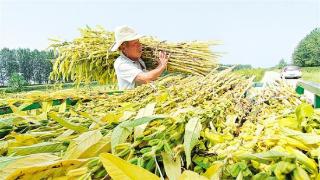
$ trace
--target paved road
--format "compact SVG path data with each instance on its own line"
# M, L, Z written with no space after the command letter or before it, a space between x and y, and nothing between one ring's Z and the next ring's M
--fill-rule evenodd
M263 83L266 84L274 82L275 80L279 80L281 79L280 77L280 73L272 71L267 71L264 76L262 80ZM301 79L285 79L285 80L292 88L296 88L296 86L297 82ZM314 95L311 93L305 90L305 92L304 94L308 102L313 103L314 99Z
M272 71L267 71L264 76L262 80L262 82L268 84L266 83L271 83L275 81L275 80L279 80L281 79L280 77L280 73ZM300 79L285 79L286 82L291 86L295 88L297 83Z

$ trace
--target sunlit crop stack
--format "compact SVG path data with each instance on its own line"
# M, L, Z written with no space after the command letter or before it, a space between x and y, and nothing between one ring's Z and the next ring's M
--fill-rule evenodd
M0 179L50 179L54 178L69 179L139 179L250 179L319 179L320 137L320 112L300 100L290 87L280 81L260 91L251 88L253 79L234 74L228 69L220 72L214 71L205 76L183 75L168 75L151 84L140 86L133 90L127 91L122 94L107 95L107 91L99 88L87 89L86 96L78 96L79 90L69 93L68 97L79 100L75 106L70 106L65 102L58 106L51 106L52 100L50 93L46 101L41 102L42 108L28 111L20 111L24 106L33 101L32 96L25 96L28 102L17 104L20 99L4 99L2 103L7 103L15 113L3 115L0 124L0 168ZM64 94L64 90L55 94ZM38 101L38 96L34 96L34 100Z
M101 27L98 27L94 29L88 27L80 29L81 36L71 41L64 41L51 39L51 43L50 47L56 52L56 59L53 60L53 71L51 74L51 79L59 81L60 80L66 81L71 80L78 84L82 82L88 83L93 81L97 81L101 84L112 83L116 83L116 78L113 65L115 59L119 56L119 52L114 52L108 51L114 42L114 37L113 32L108 31ZM217 66L219 54L212 52L211 47L220 43L216 41L202 42L198 41L175 43L171 42L161 41L152 37L145 37L140 40L142 44L143 48L142 58L145 62L148 69L154 69L157 65L157 55L159 51L163 51L171 55L167 67L168 72L179 72L197 75L205 75Z

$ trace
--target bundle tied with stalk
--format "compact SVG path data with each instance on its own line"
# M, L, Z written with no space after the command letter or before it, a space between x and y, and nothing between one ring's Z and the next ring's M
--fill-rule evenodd
M110 52L109 50L114 42L114 33L106 30L102 27L98 26L95 28L86 27L80 29L80 37L68 42L54 39L51 39L51 43L49 47L53 49L56 55L53 61L53 70L50 76L50 80L74 81L76 85L82 82L88 83L93 81L97 81L101 84L112 83L116 83L116 77L113 65L114 62L119 55L119 52ZM177 43L172 43L164 41L161 41L152 37L144 37L140 39L140 41L143 47L142 58L146 64L148 70L153 69L157 66L157 60L158 51L163 51L170 54L170 57L167 68L168 72L178 72L197 75L205 75L217 66L217 60L220 55L211 51L210 46L219 45L219 41L212 41L202 42L198 41Z

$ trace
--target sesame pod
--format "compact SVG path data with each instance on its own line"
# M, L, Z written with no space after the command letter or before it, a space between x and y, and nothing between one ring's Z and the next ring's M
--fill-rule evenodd
M139 151L143 154L144 154L151 151L152 149L152 147L146 147L142 149Z
M145 161L144 160L143 158L138 158L137 163L138 166L143 167L145 166L143 166Z
M161 141L156 145L158 146L155 146L155 151L158 152L162 150L164 145L164 143L165 142Z
M160 141L160 139L153 139L149 141L148 142L149 147L150 146L154 146L158 144Z
M90 160L87 165L88 168L91 169L95 166L97 166L99 163L100 162L98 158L93 158L95 159Z
M116 154L117 155L115 156L122 157L126 155L130 152L130 148L126 148L128 149L123 149L123 150Z
M128 161L129 163L137 165L138 161L138 160L137 156L136 158L133 158Z
M155 167L155 162L154 158L151 158L151 159L147 161L146 166L144 168L150 171L152 171Z
M147 160L153 158L155 156L155 152L153 150L144 154L142 155L144 156L142 156L144 160Z
M101 169L100 169L95 173L93 177L99 179L100 179L106 176L107 174L106 170L103 168Z

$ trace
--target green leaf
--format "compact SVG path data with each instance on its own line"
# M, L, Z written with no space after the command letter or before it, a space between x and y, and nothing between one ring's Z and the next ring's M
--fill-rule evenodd
M164 167L166 174L169 179L170 180L177 180L181 174L181 165L180 156L177 157L175 161L169 154L168 154L164 152L161 153L162 156Z
M111 146L112 152L114 152L114 148L119 144L125 142L128 137L132 132L134 127L138 126L145 123L152 121L152 120L165 118L165 116L155 115L153 116L148 116L136 119L132 121L125 121L120 124L113 130L111 140Z
M100 141L103 136L102 135L99 130L93 130L95 131L90 131L82 134L71 142L63 158L66 159L76 159L80 157L90 148Z
M242 175L242 171L246 170L247 169L247 165L246 163L241 161L242 162L238 162L229 166L228 167L229 170L232 177L238 177L241 172L241 176Z
M281 152L271 149L271 150L264 152L252 154L253 153L248 153L239 155L235 155L236 158L240 160L253 160L264 163L267 163L273 160L284 157L285 158L294 158L294 157L287 153Z
M191 152L193 148L198 142L198 138L200 137L201 125L200 120L197 118L193 118L189 120L185 127L184 142L185 156L186 154L187 167L189 167L191 163Z
M151 180L159 180L160 178L154 174L138 166L129 163L124 160L109 153L101 153L99 157L104 167L113 180L138 180L142 179Z
M54 142L56 143L50 142L42 142L44 143L40 143L29 146L13 147L9 147L8 150L8 154L21 155L26 155L40 153L53 152L57 152L64 151L68 148L60 142Z
M153 120L157 119L161 119L166 118L166 116L160 115L153 115L151 116L147 116L136 119L132 121L125 121L127 122L123 124L122 127L135 127L145 123L147 123Z
M77 125L75 125L59 117L58 116L56 112L51 112L47 114L49 115L48 116L53 120L57 122L61 125L69 129L77 131L82 133L87 131L89 130L85 127Z

